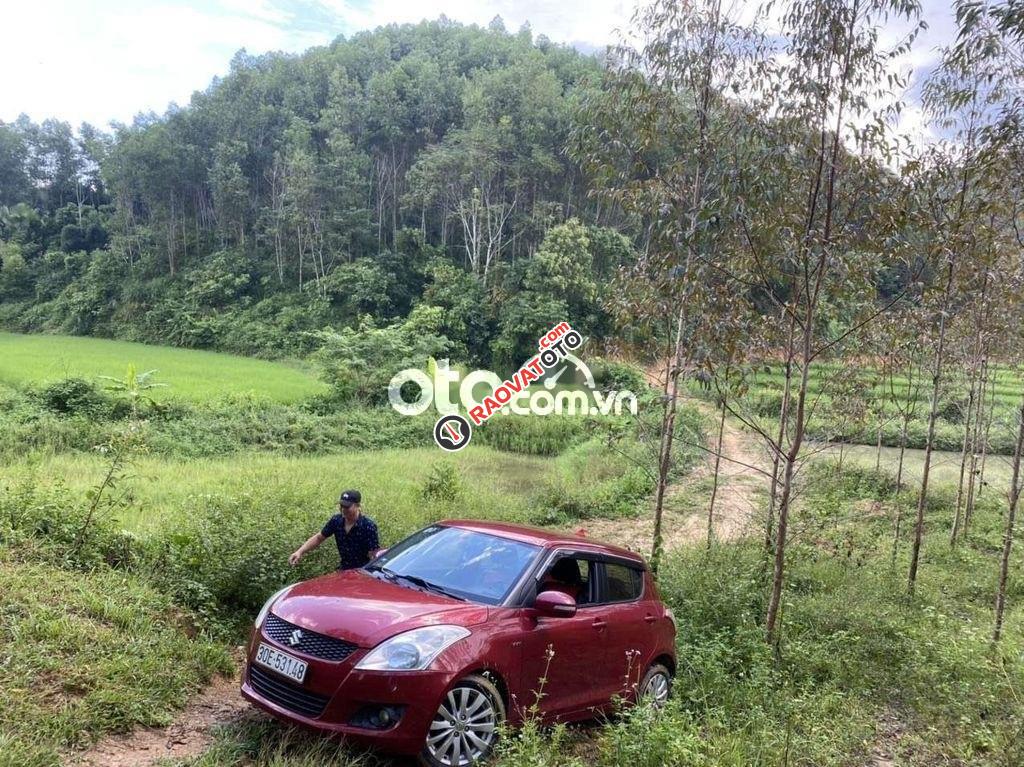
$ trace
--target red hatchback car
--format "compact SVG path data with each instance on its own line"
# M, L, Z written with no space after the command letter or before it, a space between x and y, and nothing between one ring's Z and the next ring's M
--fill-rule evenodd
M541 690L539 714L547 723L589 718L606 711L616 695L631 700L646 694L659 704L668 698L675 667L675 623L671 611L660 601L651 574L638 554L587 539L514 525L469 521L447 521L429 525L388 550L362 569L335 573L291 586L271 596L255 621L241 692L249 700L281 719L400 754L416 754L430 767L457 767L481 761L491 752L502 720L515 726Z

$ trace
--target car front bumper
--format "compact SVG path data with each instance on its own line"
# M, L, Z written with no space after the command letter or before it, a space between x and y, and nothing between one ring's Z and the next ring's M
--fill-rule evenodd
M454 679L448 670L428 670L420 672L388 672L359 670L354 667L367 651L360 650L339 664L301 655L308 664L306 682L300 685L254 664L252 658L260 641L288 652L294 652L256 631L251 640L240 692L247 700L281 720L392 753L412 755L422 751L430 724L443 696ZM396 723L379 729L353 724L353 719L365 711L378 707L401 708L401 715ZM327 700L320 714L304 712L296 701L301 693ZM274 683L269 693L267 683L259 684L259 674L270 675Z

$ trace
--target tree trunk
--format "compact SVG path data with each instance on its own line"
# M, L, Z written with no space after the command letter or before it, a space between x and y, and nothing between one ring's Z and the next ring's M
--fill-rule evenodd
M775 545L772 583L765 624L766 638L771 644L777 637L777 625L785 572L785 549L796 464L802 445L806 423L806 403L812 354L811 346L814 323L814 297L809 295L807 309L802 331L802 365L796 399L796 409L792 442L784 456L785 462L778 508L778 522ZM818 271L825 269L824 255L819 258ZM793 349L788 352L793 357Z
M977 399L977 406L974 418L974 425L968 475L968 486L962 536L967 537L972 519L976 498L978 463L978 447L982 437L981 423L985 398L985 393L988 383L989 368L987 359L983 359Z
M683 363L684 347L683 338L684 310L682 304L678 310L676 325L673 359L665 384L666 398L663 412L658 465L658 477L655 500L653 541L651 560L651 570L656 573L659 565L662 551L662 523L665 493L667 488L671 459L675 420L678 407L678 383Z
M787 434L792 385L793 345L795 326L795 318L790 316L787 334L787 352L783 395L780 411L779 427L776 444L773 448L773 460L768 511L766 523L765 546L766 551L772 552L774 548L774 540L773 531L778 490L779 471L784 441Z
M951 533L950 542L951 546L955 546L960 532L961 522L961 512L964 498L966 469L969 451L971 447L971 436L976 387L977 383L977 363L972 368L970 379L970 386L968 402L964 423L964 433L959 470L958 489L956 498L954 518Z
M712 545L714 536L714 510L719 484L720 469L726 408L725 401L723 400L720 407L721 412L719 422L715 455L712 490L708 509L707 528L707 548L710 549Z
M880 418L877 429L876 461L876 465L875 470L876 474L880 472L882 445L882 422Z
M952 290L955 262L951 260L949 264L942 311L940 315L939 331L934 360L931 399L920 493L918 501L911 558L908 575L908 593L913 594L916 582L923 539L924 516L927 500L928 486L938 410L938 406L945 350L947 311Z
M1001 558L995 608L995 624L993 634L993 642L1000 642L1005 607L1010 558L1013 539L1016 513L1022 488L1020 478L1022 451L1024 451L1024 399L1018 414L1019 420L1017 438L1014 455L1011 484L1008 496L1008 509Z
M991 428L994 418L994 412L996 400L995 393L996 377L994 374L991 378L991 386L989 396L989 406L988 413L986 417L981 457L978 480L978 486L976 498L980 499L981 494L985 484L984 480L987 456L989 451Z
M905 415L902 422L899 447L898 468L896 482L897 492L902 491L902 484L907 435L909 420L909 415Z

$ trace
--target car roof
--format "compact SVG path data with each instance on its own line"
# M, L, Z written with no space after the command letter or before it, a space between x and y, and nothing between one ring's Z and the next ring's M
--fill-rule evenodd
M491 534L547 548L555 548L566 546L595 553L603 553L645 564L643 558L637 553L622 547L605 543L583 536L529 526L501 522L459 519L442 520L437 524Z

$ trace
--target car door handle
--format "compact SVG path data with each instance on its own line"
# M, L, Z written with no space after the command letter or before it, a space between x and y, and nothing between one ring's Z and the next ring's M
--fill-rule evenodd
M595 619L592 624L593 627L597 629L602 629L607 626L607 622L602 619Z
M657 617L649 614L644 616L644 621L648 623L653 623L657 621Z

